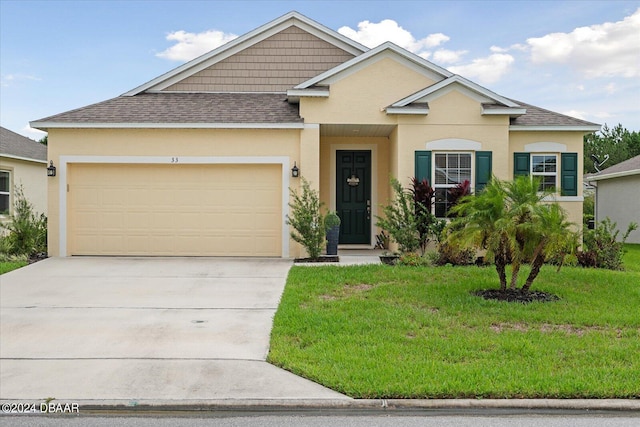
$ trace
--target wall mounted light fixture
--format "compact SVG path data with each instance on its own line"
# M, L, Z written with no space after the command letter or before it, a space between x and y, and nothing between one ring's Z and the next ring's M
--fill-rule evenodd
M56 175L56 168L53 164L53 162L51 159L50 164L47 168L47 176L50 177L55 177Z
M299 169L297 166L296 162L294 160L294 165L292 169L291 168L291 173L292 177L297 178L299 177Z

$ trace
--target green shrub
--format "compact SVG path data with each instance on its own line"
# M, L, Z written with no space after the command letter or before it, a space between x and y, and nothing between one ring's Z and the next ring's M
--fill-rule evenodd
M290 234L292 239L302 245L306 250L310 258L318 258L325 243L325 231L324 220L321 210L322 203L319 200L318 192L310 188L310 184L302 177L302 194L290 189L293 200L289 205L291 209L291 215L287 215L287 224L289 224L295 229Z
M448 264L455 265L470 265L474 264L476 257L476 249L462 246L448 241L443 241L437 245L438 252L438 257L435 262L436 265L444 265Z
M391 240L395 241L398 245L401 253L415 252L420 248L421 238L418 228L418 219L415 210L414 198L410 192L403 189L399 181L392 177L391 182L391 186L394 192L394 199L392 203L383 207L384 217L377 217L377 226L388 232Z
M422 256L416 253L406 253L401 255L396 265L413 266L432 266L433 264L430 258L426 254Z
M595 210L595 194L585 195L583 203L583 226L587 229L589 222L595 218L594 214Z
M578 263L584 267L591 267L615 270L623 270L623 264L624 244L630 233L639 227L633 222L629 224L627 230L620 241L617 240L620 231L617 228L617 224L612 222L608 217L597 224L594 230L585 230L583 237L583 250L577 253Z
M0 233L0 252L6 256L23 256L30 257L37 254L46 253L47 249L47 219L45 215L36 213L32 204L25 198L23 190L21 186L16 186L15 191L14 212L9 216L9 221L1 226L3 229Z

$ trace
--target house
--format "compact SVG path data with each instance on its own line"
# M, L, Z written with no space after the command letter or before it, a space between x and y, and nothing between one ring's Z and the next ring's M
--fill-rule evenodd
M640 155L639 155L591 175L587 178L590 183L595 185L595 219L597 223L608 217L617 224L623 234L630 222L640 223ZM640 243L640 231L632 231L627 240L628 243Z
M32 122L32 126L49 132L49 154L59 173L49 181L49 254L54 256L87 255L274 256L287 258L304 255L301 248L290 239L287 222L289 190L299 188L301 180L292 173L293 168L316 188L327 209L337 210L342 220L340 242L343 247L372 248L378 231L375 219L390 196L389 177L397 177L408 186L411 177L428 178L438 191L439 203L446 209L446 189L467 178L476 192L482 189L493 174L503 180L521 174L542 176L545 187L557 188L557 198L575 223L582 223L582 143L584 134L598 130L599 126L504 97L390 43L370 49L298 13L293 11L115 98Z
M35 212L47 214L47 146L1 127L0 132L0 220L6 219L12 212L16 187L21 187L26 199L33 204Z

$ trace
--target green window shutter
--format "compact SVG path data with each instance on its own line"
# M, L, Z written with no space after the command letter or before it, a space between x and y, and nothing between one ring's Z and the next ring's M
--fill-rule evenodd
M514 178L521 175L528 176L530 173L530 153L514 153Z
M432 186L431 169L431 151L415 151L415 176L417 180L421 181L426 178Z
M577 196L578 192L578 162L577 153L561 153L561 196Z
M475 154L476 158L475 167L476 167L475 182L475 192L476 194L483 190L491 178L492 170L492 151L477 151Z

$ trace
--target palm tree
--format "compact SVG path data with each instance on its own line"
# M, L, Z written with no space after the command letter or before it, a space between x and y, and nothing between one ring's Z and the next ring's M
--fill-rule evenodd
M549 194L538 192L538 181L527 177L518 177L512 182L502 182L494 177L479 195L463 197L460 204L452 209L457 217L450 225L453 232L449 235L451 240L470 245L487 251L487 256L493 259L500 281L500 290L507 291L506 264L512 263L510 289L515 289L520 268L523 263L531 262L531 271L521 290L527 293L545 261L551 256L559 256L563 259L566 254L576 249L576 234L570 230L571 223L567 222L566 215L557 203L544 202L543 198Z
M531 266L531 270L522 288L523 292L528 292L532 284L548 257L559 256L560 260L558 266L559 271L566 255L575 251L578 245L578 233L571 230L572 223L568 222L565 211L556 203L547 204L537 205L535 212L535 222L532 227L537 231L538 238L532 255Z
M512 228L509 233L511 250L512 256L511 260L512 266L512 274L510 284L510 289L516 289L517 279L522 263L526 263L530 257L533 250L532 243L538 231L531 227L535 209L539 206L545 196L549 195L549 192L538 192L540 181L536 178L532 179L525 177L518 177L514 181L506 182L504 186L505 192L507 210L504 217Z
M453 231L449 236L449 240L473 246L487 251L487 257L493 258L497 273L499 277L501 290L506 290L506 266L510 258L510 252L508 222L504 221L506 208L505 201L505 192L503 183L496 179L492 179L484 189L482 193L475 196L471 195L463 197L457 205L453 207L451 211L456 218L450 225Z

